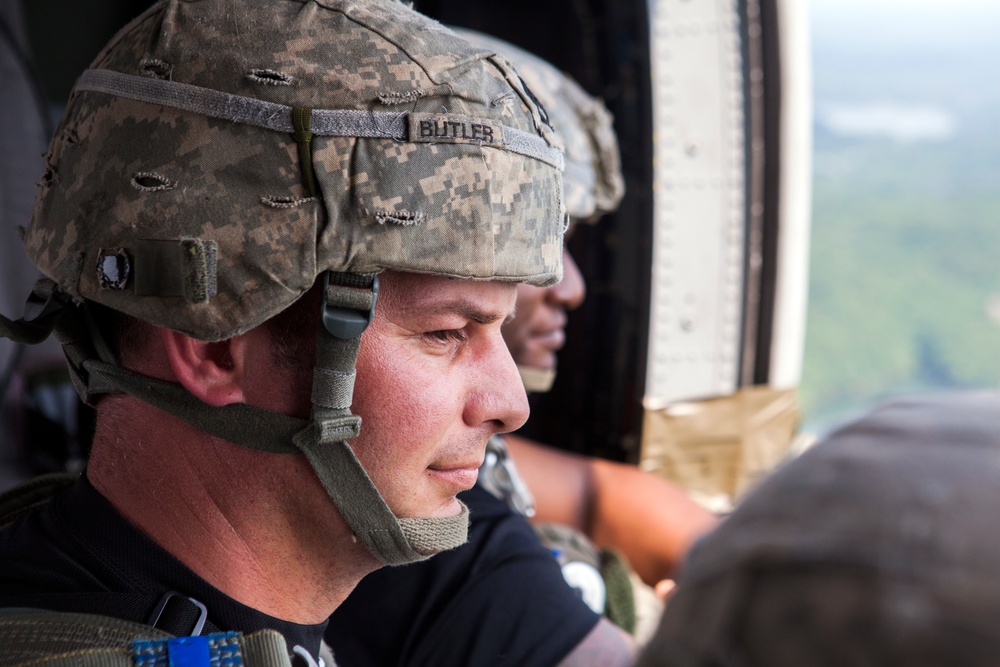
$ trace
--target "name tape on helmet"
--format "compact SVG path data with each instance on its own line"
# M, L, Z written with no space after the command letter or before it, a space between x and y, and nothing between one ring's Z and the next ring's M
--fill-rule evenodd
M459 143L483 144L505 146L503 126L497 123L461 115L449 114L419 113L409 113L409 141L414 142Z

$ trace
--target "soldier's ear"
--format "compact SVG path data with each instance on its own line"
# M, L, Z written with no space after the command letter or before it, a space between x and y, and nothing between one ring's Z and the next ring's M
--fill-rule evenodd
M165 351L176 380L192 394L209 405L218 406L244 402L245 398L242 383L245 365L246 340L241 336L219 342L205 342L169 329L161 329L161 335Z

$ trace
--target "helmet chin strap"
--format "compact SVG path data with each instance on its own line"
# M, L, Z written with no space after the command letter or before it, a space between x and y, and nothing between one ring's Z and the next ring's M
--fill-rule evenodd
M373 317L378 290L378 275L343 274L327 272L324 276L322 319L317 338L317 359L314 373L312 397L313 406L310 424L293 438L296 447L305 454L316 475L354 533L375 557L387 565L398 565L422 560L436 553L459 546L467 541L468 511L463 504L457 516L434 518L398 518L391 511L346 440L358 436L361 418L351 413L356 362L361 336Z
M302 452L351 530L384 565L398 565L418 561L467 542L468 510L463 504L457 516L437 518L396 518L346 441L357 436L362 420L351 412L356 361L361 335L372 319L378 288L377 275L328 274L324 280L323 319L319 329L312 395L313 406L311 419L307 421L246 404L212 407L197 399L179 384L150 378L121 367L84 308L77 307L50 279L39 280L21 319L14 322L0 315L0 335L28 344L40 343L54 330L63 346L75 388L90 405L101 394L126 393L165 411L200 430L243 447L274 453Z
M517 365L517 369L526 391L531 392L546 392L550 390L554 382L556 375L556 369L545 369L521 365Z

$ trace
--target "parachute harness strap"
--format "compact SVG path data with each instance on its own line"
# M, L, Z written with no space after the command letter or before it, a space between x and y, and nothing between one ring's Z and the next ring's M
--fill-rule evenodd
M322 320L318 331L316 368L314 372L312 423L293 438L296 446L304 453L327 492L353 531L373 555L387 565L398 565L422 560L435 553L463 544L467 538L468 516L466 508L458 516L428 519L398 519L391 511L346 440L358 435L361 419L351 413L355 368L361 336L372 320L379 287L377 275L353 274L327 272L324 277Z

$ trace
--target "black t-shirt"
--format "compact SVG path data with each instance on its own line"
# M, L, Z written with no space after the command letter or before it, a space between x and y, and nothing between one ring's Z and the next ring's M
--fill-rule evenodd
M556 560L540 543L528 522L486 491L477 487L458 496L470 507L471 522L469 543L420 563L381 569L367 576L332 616L325 635L340 665L464 667L471 665L552 666L565 657L595 626L599 619L566 584Z
M111 596L91 596L76 598L66 594L129 593L129 611L144 615L142 597L156 601L171 591L200 601L207 608L209 621L218 629L248 633L271 628L283 634L290 649L298 645L317 657L325 624L301 625L274 618L234 600L206 582L133 526L112 507L82 476L77 483L54 497L44 508L34 511L0 531L0 607L23 606L24 596L44 595L45 604L32 605L56 611L90 611L147 623L145 618L130 618L127 612L109 614L104 602L96 609L80 609L80 600L86 605ZM132 598L139 598L139 604L131 604Z

